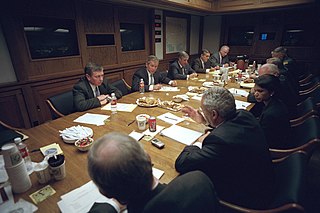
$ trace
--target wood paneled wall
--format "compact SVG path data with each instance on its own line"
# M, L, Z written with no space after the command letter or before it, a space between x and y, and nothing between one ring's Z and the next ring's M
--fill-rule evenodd
M93 1L61 0L54 1L46 0L32 0L28 1L18 0L4 8L5 13L1 14L1 22L14 68L17 76L18 82L4 85L0 85L0 119L9 124L16 127L31 127L47 121L51 119L50 113L45 101L49 97L72 89L73 86L83 74L83 68L87 62L91 61L100 64L104 67L106 76L111 83L123 77L130 85L134 71L145 63L146 58L150 53L150 45L154 42L150 40L150 15L154 10L147 8L133 7L129 7ZM27 41L24 33L23 20L25 16L36 17L43 17L74 20L76 27L78 41L78 45L80 54L75 56L45 59L32 59L29 53ZM145 50L121 52L120 23L132 23L143 24L145 29ZM86 34L110 34L114 35L115 41L115 45L105 46L87 46Z

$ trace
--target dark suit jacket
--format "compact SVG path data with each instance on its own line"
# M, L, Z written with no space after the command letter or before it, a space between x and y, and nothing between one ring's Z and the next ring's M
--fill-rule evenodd
M185 173L194 170L201 170L209 176L213 183L216 189L218 197L223 200L246 207L257 208L268 206L273 194L273 175L272 164L267 143L264 137L263 131L260 126L256 118L249 112L242 110L238 110L233 118L225 121L217 128L213 129L211 133L204 139L202 149L196 146L186 146L176 160L175 166L177 171L181 173Z
M206 73L206 69L210 69L212 67L210 66L211 64L209 60L208 61L204 63L204 68L203 66L200 58L196 58L198 59L195 59L192 63L191 67L198 73Z
M146 67L142 67L135 72L132 79L132 88L131 88L133 92L138 91L139 91L139 84L141 79L145 80L144 81L145 87L145 91L150 91L149 88L149 79ZM154 77L154 84L164 83L165 84L169 84L170 80L171 79L167 78L165 74L157 70L153 75Z
M214 52L216 53L213 53L209 59L209 60L211 63L211 67L220 66L220 67L224 65L225 63L229 63L229 59L228 55L222 58L222 62L220 64L219 60L220 62L220 57L219 52Z
M273 96L267 106L266 104L263 109L260 113L259 122L265 134L268 143L270 148L281 149L288 148L290 140L289 141L290 135L290 128L289 117L287 108L282 101L274 97ZM260 103L263 104L265 103Z
M183 74L182 68L180 68L178 61L174 61L176 62L171 63L169 67L168 74L168 78L172 79L172 80L176 79L180 79L183 80L187 79L187 75L194 73L196 72L191 68L189 64L188 63L185 67L185 74Z
M217 212L218 202L215 193L213 185L208 177L203 173L199 171L194 171L178 177L176 178L167 185L160 184L152 191L144 197L137 197L136 201L128 205L128 212L131 213L180 213L191 212L212 213ZM96 204L96 202L89 212L101 213L103 212L107 213L116 212L111 205L105 203L103 204Z
M73 96L74 106L76 111L84 111L92 108L99 107L101 106L100 102L98 98L94 97L94 94L90 86L89 81L85 78L87 77L83 77L74 85L73 90ZM101 86L99 86L100 94L108 94L115 93L115 94L117 98L121 98L122 94L120 90L108 83L107 79L105 77L104 80Z

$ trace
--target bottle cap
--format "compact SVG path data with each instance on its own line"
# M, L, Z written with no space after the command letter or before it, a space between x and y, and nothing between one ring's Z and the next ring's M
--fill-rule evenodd
M18 138L14 138L14 142L17 144L23 141L22 140L20 137L16 137Z

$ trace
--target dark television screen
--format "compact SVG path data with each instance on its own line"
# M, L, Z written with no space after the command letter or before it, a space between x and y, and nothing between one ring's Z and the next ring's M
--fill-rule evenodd
M145 49L144 27L144 25L142 24L121 23L120 25L121 43L122 51L126 51L143 50Z

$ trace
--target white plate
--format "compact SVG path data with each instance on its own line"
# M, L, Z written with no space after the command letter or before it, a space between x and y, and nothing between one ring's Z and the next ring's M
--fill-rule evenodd
M254 87L255 83L245 83L241 82L240 85L240 87L245 88L246 88L250 89Z
M223 83L219 80L215 81L217 82L205 82L202 84L205 88L206 87L210 88L214 86L221 86L221 83Z
M85 138L88 137L92 137L93 135L93 130L91 128L87 127L83 127L83 128L87 134L85 135L81 135L80 137L80 135L76 138L73 137L71 138L65 135L63 135L61 136L64 142L67 143L74 144L76 140L77 141L79 139Z

